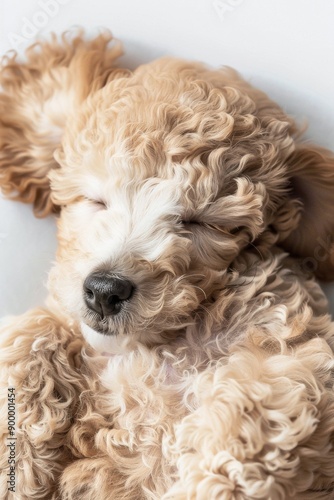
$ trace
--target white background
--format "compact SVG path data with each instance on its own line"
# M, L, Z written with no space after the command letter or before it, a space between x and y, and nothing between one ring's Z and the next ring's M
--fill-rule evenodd
M334 2L330 0L115 0L0 0L0 54L14 48L21 52L33 41L33 36L46 34L53 30L59 33L73 26L84 26L91 35L97 27L108 27L124 44L125 52L124 61L132 67L163 55L170 55L203 61L213 66L230 65L237 69L254 84L263 89L301 122L309 122L308 137L334 150ZM20 313L35 305L42 305L46 294L45 284L56 246L54 218L39 220L34 218L30 207L0 199L0 316Z

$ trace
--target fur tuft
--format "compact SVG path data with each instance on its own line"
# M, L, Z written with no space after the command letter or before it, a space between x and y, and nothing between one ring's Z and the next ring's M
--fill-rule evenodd
M24 202L33 203L35 214L42 217L56 209L51 201L48 172L59 167L53 154L60 145L69 114L76 112L88 94L104 86L111 76L113 70L112 63L122 52L119 44L109 45L112 40L110 33L106 32L91 41L85 41L82 32L75 36L66 32L59 42L54 34L50 41L38 42L26 50L26 57L24 61L19 60L16 53L5 56L2 60L0 82L2 89L0 96L0 185L5 195Z

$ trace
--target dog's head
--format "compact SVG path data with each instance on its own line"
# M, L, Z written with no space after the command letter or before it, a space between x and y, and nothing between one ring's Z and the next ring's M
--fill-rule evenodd
M54 80L64 79L64 85L43 96L44 120L28 126L37 129L37 145L30 147L30 158L41 143L40 136L45 126L43 149L48 143L51 151L56 150L50 174L51 194L43 172L24 180L24 160L14 169L2 159L4 185L10 190L9 184L21 193L21 198L40 201L38 207L60 207L59 230L59 247L56 264L50 274L50 293L70 316L83 323L85 330L98 335L132 334L144 342L153 343L173 337L214 301L224 282L223 278L241 253L260 249L265 257L272 246L283 241L298 254L303 253L297 245L305 239L305 226L310 227L306 210L302 213L301 191L313 200L317 196L305 186L308 172L323 194L319 206L313 206L317 216L329 198L325 183L319 181L321 175L314 175L314 163L322 163L326 178L333 161L314 149L303 150L294 142L295 127L291 119L264 95L247 84L232 70L211 71L200 65L172 59L163 59L140 67L133 72L111 68L106 41L103 37L93 46L82 43L71 55L53 60L55 67L47 70ZM55 124L62 132L61 148L54 132ZM48 81L42 67L38 83ZM27 139L27 125L21 125L21 134ZM324 232L330 226L327 220L312 226L323 225ZM43 51L55 50L55 43ZM12 98L14 108L19 98ZM27 76L27 85L33 85Z

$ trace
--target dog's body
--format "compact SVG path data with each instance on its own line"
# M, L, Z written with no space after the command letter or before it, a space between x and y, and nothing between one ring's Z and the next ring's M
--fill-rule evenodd
M1 339L1 383L15 387L17 402L17 498L110 499L242 499L329 498L334 484L334 409L333 370L334 328L326 309L326 301L313 276L332 279L334 270L333 254L334 160L330 152L299 142L296 124L265 95L249 86L232 70L211 71L200 65L166 58L131 72L111 65L120 49L108 47L109 36L103 35L88 43L80 37L31 48L27 62L4 61L0 102L5 114L1 122L0 181L6 194L15 192L21 200L33 202L39 215L61 208L57 262L50 274L48 310L34 310L4 327ZM6 470L6 414L2 415L2 464ZM1 475L1 496L7 497L7 477ZM86 344L86 339L101 355Z

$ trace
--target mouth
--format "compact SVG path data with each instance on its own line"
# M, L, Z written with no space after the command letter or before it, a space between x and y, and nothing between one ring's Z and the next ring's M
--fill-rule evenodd
M89 321L86 320L82 321L82 325L84 325L88 328L89 328L93 331L103 336L115 336L116 332L110 329L107 324L102 321Z
M120 338L115 332L99 330L91 327L86 322L82 321L81 324L81 331L84 337L88 344L92 347L98 352L103 354L107 353L110 354L114 354L118 353L122 351L121 344L124 343L124 338Z
M116 325L117 323L119 328L121 324L121 314L117 314L117 321L115 321L116 316L112 317L102 317L98 314L88 309L87 309L82 312L81 319L81 324L84 325L100 335L105 336L117 336L117 330Z

